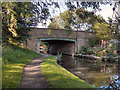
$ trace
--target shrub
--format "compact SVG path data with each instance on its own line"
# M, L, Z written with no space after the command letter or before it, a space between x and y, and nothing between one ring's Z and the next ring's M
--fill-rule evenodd
M87 52L81 51L80 52L81 54L85 54Z
M96 55L99 57L103 56L99 53Z
M114 56L110 56L108 59L108 61L114 61L116 60L112 57Z
M89 48L88 47L86 52L89 54L94 52L93 51L93 50Z
M57 61L62 61L62 53L58 53L57 56Z
M85 46L83 46L80 51L81 54L91 54L95 52L92 50L92 49Z

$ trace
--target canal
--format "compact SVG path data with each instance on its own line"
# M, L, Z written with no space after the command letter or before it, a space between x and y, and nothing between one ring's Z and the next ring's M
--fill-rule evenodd
M70 56L66 55L63 55L62 57L63 61L62 59L62 63L61 65L69 71L74 74L80 78L84 80L88 83L91 84L96 87L106 86L110 84L112 76L113 77L119 77L120 75L120 64L117 62L105 62L98 60L87 59L75 57ZM117 80L119 80L120 80L120 79L120 78L117 78ZM120 85L120 81L119 81L119 83Z

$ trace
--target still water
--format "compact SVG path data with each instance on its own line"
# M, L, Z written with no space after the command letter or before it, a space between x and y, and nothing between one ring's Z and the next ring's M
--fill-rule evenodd
M86 59L82 58L74 57L66 55L63 55L62 58L63 60L61 65L74 74L80 78L84 80L88 83L91 84L96 87L105 86L106 86L111 82L110 79L113 76L118 76L119 78L120 74L120 64L117 62L103 62L99 60ZM117 79L120 80L120 78Z

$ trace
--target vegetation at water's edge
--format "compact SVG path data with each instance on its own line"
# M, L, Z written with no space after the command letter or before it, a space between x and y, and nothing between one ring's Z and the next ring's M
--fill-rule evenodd
M44 74L46 79L48 82L50 86L50 88L94 88L89 84L88 84L83 80L82 80L73 74L68 71L64 68L58 64L57 63L54 57L52 56L51 56L47 58L42 61L41 66L41 70L43 74Z
M20 83L21 78L22 80L23 67L27 64L33 60L31 59L37 58L35 57L39 57L42 56L34 52L23 48L17 47L15 48L7 46L4 46L3 49L3 60L2 58L3 63L2 78L2 88L17 88Z

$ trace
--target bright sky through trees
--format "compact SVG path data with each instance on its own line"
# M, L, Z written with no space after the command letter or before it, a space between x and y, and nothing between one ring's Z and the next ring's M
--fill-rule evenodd
M112 11L113 6L109 6L111 5L109 4L105 5L100 5L101 11L97 11L96 14L102 16L107 22L108 18L108 17L112 18L113 10ZM49 9L52 15L52 17L57 16L59 16L60 12L63 12L67 10L67 8L61 1L60 3L60 9L56 8L53 7ZM45 26L40 23L39 22L37 27L40 28L44 28L48 26L51 21L49 19L47 22L47 25ZM90 11L94 9L88 8L89 12Z
M106 20L108 20L108 17L112 18L113 10L111 9L114 7L109 5L109 4L107 5L101 5L100 8L103 9L99 12L96 12L97 16L98 14L102 16L104 16L102 17Z

